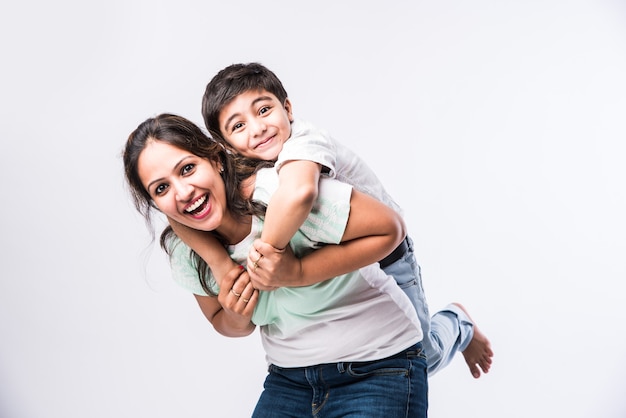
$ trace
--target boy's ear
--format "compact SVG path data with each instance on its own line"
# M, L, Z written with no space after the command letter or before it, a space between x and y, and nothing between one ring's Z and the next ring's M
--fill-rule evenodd
M293 122L293 118L292 105L290 100L288 99L290 98L286 98L284 104L284 108L286 111L288 115L290 122Z

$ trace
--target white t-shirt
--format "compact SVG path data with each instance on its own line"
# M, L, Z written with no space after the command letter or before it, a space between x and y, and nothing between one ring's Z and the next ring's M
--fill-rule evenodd
M422 333L415 311L408 298L397 285L392 277L385 274L376 263L353 272L311 286L292 288L280 288L271 292L261 292L252 320L259 327L268 362L283 367L300 367L343 361L369 361L388 357L420 341ZM319 197L305 223L290 242L295 254L300 257L327 243L339 243L349 217L351 186L325 177L320 182ZM172 253L172 268L174 279L182 286L199 295L206 295L200 286L197 272L189 256L189 249L181 241ZM278 186L278 177L274 169L262 169L257 175L254 199L267 203ZM236 262L243 263L255 238L260 237L262 221L253 216L251 234L238 244L228 247L228 251Z
M385 189L383 185L374 172L357 154L333 138L326 132L305 121L296 119L292 122L290 138L285 142L275 164L276 170L279 171L283 164L289 161L304 160L315 162L326 168L323 173L353 186L358 190L375 198L402 214L401 208L392 198Z

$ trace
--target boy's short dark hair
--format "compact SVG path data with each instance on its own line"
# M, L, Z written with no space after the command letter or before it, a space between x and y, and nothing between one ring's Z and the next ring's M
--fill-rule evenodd
M202 102L202 113L205 125L212 136L217 139L221 136L219 117L221 110L237 96L250 90L265 90L275 95L280 102L284 103L288 96L280 80L274 73L264 66L258 63L251 63L245 64L241 63L227 66L216 74L207 85L205 91Z

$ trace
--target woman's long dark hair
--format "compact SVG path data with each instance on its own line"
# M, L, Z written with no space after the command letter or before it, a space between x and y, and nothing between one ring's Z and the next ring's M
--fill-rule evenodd
M226 207L234 217L242 222L251 222L251 216L264 216L266 206L241 195L241 183L261 168L272 164L259 160L253 160L232 154L221 144L208 137L197 125L183 117L165 113L144 121L130 134L123 152L123 159L125 171L125 177L130 189L130 193L135 207L145 219L154 237L152 222L152 211L157 209L152 199L140 180L138 172L138 161L141 153L150 141L158 141L169 144L198 156L221 164L224 170L221 174L225 184L226 196ZM216 295L209 282L208 265L192 250L191 255L198 272L202 289L210 295ZM169 225L163 231L160 238L160 245L168 255L172 255L175 233ZM214 231L215 236L223 245L227 244L218 233Z

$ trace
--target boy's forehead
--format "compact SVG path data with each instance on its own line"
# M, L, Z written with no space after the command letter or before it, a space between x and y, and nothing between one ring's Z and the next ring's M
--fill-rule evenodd
M234 98L240 97L245 95L253 100L258 100L255 98L264 97L269 97L273 99L277 99L277 96L273 93L269 91L264 88L258 87L260 88L255 88L247 90L241 93Z
M233 97L231 100L224 104L220 110L220 117L224 117L228 113L236 113L238 106L251 106L257 103L269 100L278 100L276 95L262 88L258 89L250 89L240 93Z

